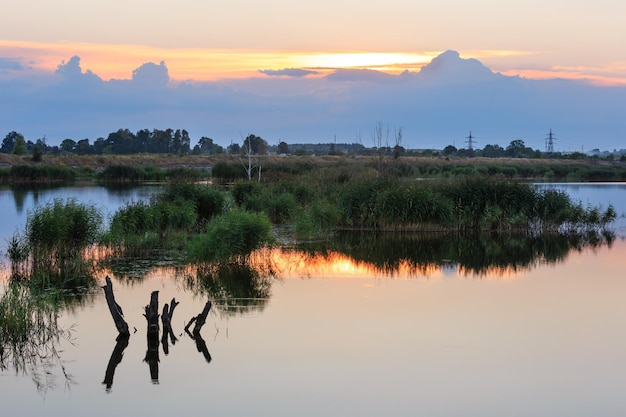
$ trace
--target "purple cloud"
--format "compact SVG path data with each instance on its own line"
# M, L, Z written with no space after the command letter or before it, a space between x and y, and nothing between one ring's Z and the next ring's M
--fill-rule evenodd
M299 77L305 77L309 75L314 75L319 73L316 71L297 68L286 68L279 70L258 70L258 72L262 73L269 76L278 76Z

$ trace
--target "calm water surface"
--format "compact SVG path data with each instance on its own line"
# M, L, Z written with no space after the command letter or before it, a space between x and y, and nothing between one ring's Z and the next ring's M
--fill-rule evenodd
M279 272L265 298L235 312L218 301L201 333L207 350L183 332L186 323L202 310L206 297L188 289L184 272L154 268L142 281L113 278L114 291L131 329L135 328L109 390L102 383L118 336L102 293L98 291L62 313L60 326L72 330L70 340L59 341L57 366L15 373L11 368L0 372L1 415L94 416L150 416L203 414L249 416L626 416L626 274L626 237L623 218L616 226L617 237L611 245L572 251L555 263L539 261L528 267L494 269L478 276L454 267L433 265L386 274L366 263L335 253L303 259L288 252L271 253ZM159 349L158 380L153 379L146 361L147 343L143 310L153 290L158 290L161 306L174 296L181 303L174 312L173 327L178 340L166 354ZM626 212L626 184L576 185L559 185L575 198L595 205L613 203L619 212ZM1 233L8 237L23 221L28 208L57 194L14 196L10 191L1 190L0 205L5 220ZM154 190L140 189L122 195L97 188L59 190L60 195L95 201L112 210L127 200L148 198Z

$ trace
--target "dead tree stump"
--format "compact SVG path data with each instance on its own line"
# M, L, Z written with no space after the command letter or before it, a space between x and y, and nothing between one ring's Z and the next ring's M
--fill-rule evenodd
M162 342L163 350L166 355L169 353L168 337L171 341L172 345L174 345L178 339L176 338L171 326L171 322L173 315L174 310L179 303L173 297L169 306L166 302L163 308L161 318L163 326L163 332L161 342Z
M144 361L148 363L151 377L153 383L158 383L159 369L159 329L158 296L159 291L153 291L151 294L150 303L145 308L144 316L147 321L147 351Z
M195 317L194 316L186 326L184 330L188 331L189 327L195 323L194 328L192 332L194 334L199 333L202 327L206 323L206 318L209 312L212 305L211 301L207 301L202 312Z
M125 337L129 337L130 335L128 324L126 322L123 317L123 313L121 307L116 303L115 298L113 292L112 283L110 277L106 276L105 280L107 285L102 286L108 306L116 327L118 331L120 336Z
M159 325L158 321L159 317L158 308L158 295L159 291L153 291L151 294L150 303L145 307L145 311L144 316L147 321L147 329L148 335L152 335L156 334L158 339Z
M192 318L185 328L185 332L196 342L197 351L202 353L207 363L210 363L212 359L205 342L200 333L201 328L206 322L206 318L209 312L212 305L210 301L207 301L202 312L195 317ZM189 327L193 324L195 324L192 333L189 332Z

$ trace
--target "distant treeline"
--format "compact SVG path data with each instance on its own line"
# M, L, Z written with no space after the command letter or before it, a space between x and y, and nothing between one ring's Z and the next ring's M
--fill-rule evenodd
M126 155L143 153L150 154L203 155L235 154L266 155L332 155L369 156L397 158L404 156L482 157L493 158L562 159L585 159L589 158L626 161L626 150L601 153L599 150L592 156L579 152L565 154L558 152L546 152L526 146L523 140L517 139L512 141L505 147L495 144L488 144L482 149L464 149L449 145L440 150L432 149L405 149L399 140L392 147L384 140L367 147L361 143L343 143L291 144L281 141L275 145L271 145L264 139L253 134L243 138L240 143L233 142L225 148L215 143L213 139L203 135L192 148L190 134L184 129L155 129L151 130L143 129L134 133L127 129L120 129L111 133L105 138L98 138L92 143L87 138L76 141L72 139L64 139L60 145L48 145L44 139L26 140L22 134L12 131L5 136L0 147L0 153L24 155L32 155L34 160L40 160L43 155L73 154L78 155Z

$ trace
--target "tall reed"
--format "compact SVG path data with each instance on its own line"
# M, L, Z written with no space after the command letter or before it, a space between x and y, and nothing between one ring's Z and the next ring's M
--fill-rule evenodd
M42 292L33 292L28 286L18 282L12 282L0 298L0 370L5 370L11 368L18 373L29 373L38 390L45 391L49 386L54 384L55 375L51 372L55 366L59 366L68 384L72 382L72 377L66 370L60 355L61 351L59 345L61 338L71 339L71 329L63 329L58 325L59 309L59 301L58 292L54 291Z
M84 256L86 250L97 241L102 231L102 215L94 205L82 204L73 199L56 199L44 205L39 206L28 213L24 234L15 234L9 242L8 254L12 270L16 274L15 278L25 279L41 287L76 288L91 284L92 278L90 269L93 264Z
M212 219L208 224L205 233L194 235L187 247L187 252L190 260L196 262L227 261L232 261L240 259L246 259L253 251L266 245L272 241L271 230L271 224L266 215L259 213L250 213L237 210L233 210Z

